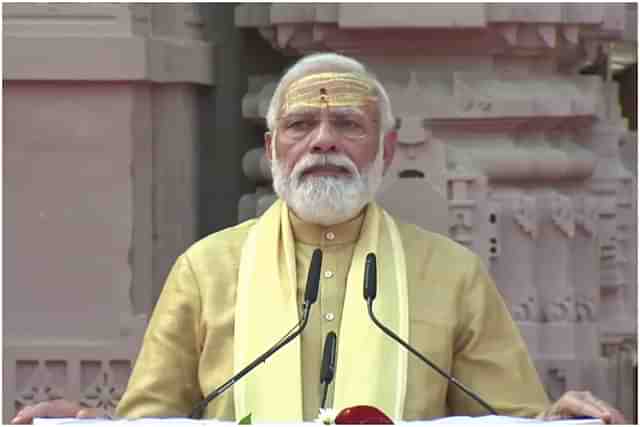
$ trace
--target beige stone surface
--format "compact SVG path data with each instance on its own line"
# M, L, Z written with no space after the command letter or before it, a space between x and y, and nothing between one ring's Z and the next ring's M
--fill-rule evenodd
M120 4L95 4L90 9L80 4L66 3L57 3L37 5L32 3L10 3L3 6L3 17L4 31L9 34L28 36L33 36L37 34L62 35L92 35L111 36L129 34L133 26L134 17L131 13L128 5L124 3Z
M341 3L338 9L339 14L338 25L342 28L420 28L429 27L433 28L484 27L487 22L484 3L448 3L416 4L404 4L400 7L394 4L377 3L373 4Z
M131 244L132 222L132 183L130 172L132 157L131 113L133 100L130 88L122 84L78 85L9 83L4 87L4 142L5 260L4 295L11 308L5 312L5 338L11 339L35 333L43 337L79 338L87 335L87 313L91 313L91 332L95 338L116 338L119 334L117 314L127 311L131 274L127 254ZM20 306L24 310L11 310Z
M4 226L4 307L3 420L6 424L21 406L63 396L90 406L113 408L125 387L149 315L168 270L176 256L195 240L196 209L195 192L198 87L215 82L214 45L204 38L202 16L193 4L11 4L3 6L3 74Z
M148 5L110 4L13 4L3 7L3 78L8 79L49 80L74 80L127 81L138 80L161 82L186 82L210 84L215 80L212 43L203 40L202 21L192 5L170 5L152 8Z

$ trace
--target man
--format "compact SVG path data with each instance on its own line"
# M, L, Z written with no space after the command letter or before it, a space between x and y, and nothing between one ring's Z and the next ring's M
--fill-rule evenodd
M428 419L450 415L484 415L487 411L381 333L369 320L362 295L364 260L369 251L377 254L379 287L375 310L387 325L438 365L485 398L501 414L549 419L577 415L596 416L611 424L625 422L620 413L586 392L570 392L550 406L523 342L499 294L476 255L446 238L395 220L372 201L384 173L393 159L396 137L390 103L384 88L360 63L338 54L318 54L303 58L284 75L273 96L267 116L266 153L272 163L274 186L279 198L263 216L211 235L195 244L176 260L152 317L131 379L115 415L125 417L186 416L197 402L281 338L297 322L312 251L319 247L323 252L321 290L305 332L208 406L205 417L232 420L251 413L257 421L296 421L316 419L320 405L320 360L324 338L331 330L338 334L336 377L329 394L329 406L337 409L360 404L374 405L396 420ZM29 422L33 416L96 416L95 412L64 401L55 401L24 409L12 422Z

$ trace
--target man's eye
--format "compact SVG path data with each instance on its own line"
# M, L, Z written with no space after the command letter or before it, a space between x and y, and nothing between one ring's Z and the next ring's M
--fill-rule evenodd
M287 124L287 128L289 129L296 130L302 130L309 129L312 125L310 121L301 120L297 120L291 122Z
M335 121L334 125L339 128L341 129L348 130L353 130L360 129L363 127L357 121L350 119L340 119Z

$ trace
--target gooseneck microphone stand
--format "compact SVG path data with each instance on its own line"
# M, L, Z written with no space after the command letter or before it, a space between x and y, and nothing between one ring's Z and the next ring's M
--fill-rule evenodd
M364 297L367 301L368 313L375 325L379 327L382 331L437 372L451 383L486 409L491 415L497 415L496 410L475 393L460 382L456 378L445 372L412 347L379 321L375 316L373 310L373 302L376 297L377 289L377 271L375 254L369 253L366 258L365 262L364 285Z
M311 307L317 301L322 258L322 253L319 249L315 249L312 255L311 263L308 274L307 285L305 291L302 320L289 332L273 346L236 374L223 384L214 390L195 406L189 417L193 419L201 419L208 404L224 392L260 364L264 362L276 352L301 334L305 328L309 318Z

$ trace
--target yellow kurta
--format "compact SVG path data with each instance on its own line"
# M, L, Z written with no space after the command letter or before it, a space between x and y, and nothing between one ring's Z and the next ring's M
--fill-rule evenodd
M495 407L501 415L533 416L543 410L548 402L522 339L493 283L474 254L445 237L398 222L406 257L409 288L410 343L444 370L450 372ZM126 392L117 409L117 415L130 418L157 416L187 416L196 402L233 375L233 341L235 298L241 249L249 231L257 221L251 220L201 239L178 258L168 278L151 320ZM301 302L312 251L318 246L324 251L319 301L313 307L309 324L302 337L303 415L309 421L317 416L321 397L320 362L324 338L329 331L339 332L346 281L351 259L363 219L362 215L347 223L329 227L306 224L295 217L291 218L295 241L299 301ZM404 420L426 419L451 415L482 415L485 410L453 387L415 357L410 356ZM206 412L207 418L234 419L233 393L232 388L210 404ZM330 391L328 402L330 407L332 395Z

